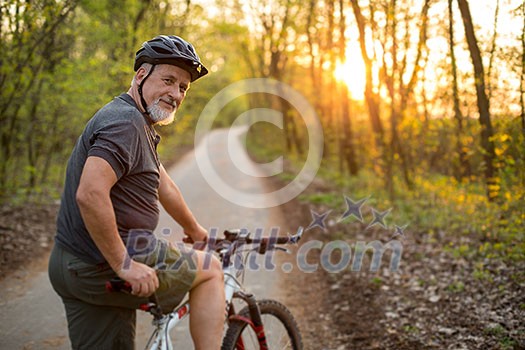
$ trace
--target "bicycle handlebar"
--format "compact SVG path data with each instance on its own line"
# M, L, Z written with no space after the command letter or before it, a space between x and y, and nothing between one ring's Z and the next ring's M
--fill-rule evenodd
M225 248L224 245L233 244L235 248L236 248L244 244L259 244L256 250L258 253L263 254L269 249L273 249L274 245L295 244L300 240L304 231L302 227L299 227L297 233L293 235L274 237L260 237L250 238L250 231L237 229L235 230L228 230L224 231L225 238L217 238L211 239L207 242L207 246L219 253Z
M300 226L296 234L292 235L276 237L262 237L250 238L250 232L246 230L228 230L224 231L225 238L215 238L208 241L206 245L218 253L222 254L226 248L227 250L225 255L231 255L236 249L244 244L259 244L259 246L254 250L261 254L263 254L269 250L275 249L274 245L295 244L300 240L304 231L303 227ZM105 288L109 292L131 292L131 284L128 282L117 277L106 282ZM147 303L144 307L148 306Z

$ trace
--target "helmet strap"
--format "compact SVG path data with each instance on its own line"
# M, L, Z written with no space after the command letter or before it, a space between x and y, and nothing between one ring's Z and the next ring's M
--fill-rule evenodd
M141 104L144 110L143 114L149 116L149 113L147 108L147 104L143 96L143 86L146 80L152 73L155 67L153 64L150 70L146 75L141 82L138 87L138 92L141 100Z

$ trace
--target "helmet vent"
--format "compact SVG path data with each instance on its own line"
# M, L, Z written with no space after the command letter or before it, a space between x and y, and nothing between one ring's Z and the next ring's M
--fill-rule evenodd
M160 47L154 47L154 49L157 53L164 54L168 55L173 53L173 52L164 48Z

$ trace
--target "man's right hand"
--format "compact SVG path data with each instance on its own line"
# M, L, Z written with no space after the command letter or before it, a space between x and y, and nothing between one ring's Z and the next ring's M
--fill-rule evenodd
M117 273L120 278L130 283L132 290L131 294L141 297L147 297L152 295L159 286L159 281L154 269L144 264L131 260L130 261L129 265L121 269Z

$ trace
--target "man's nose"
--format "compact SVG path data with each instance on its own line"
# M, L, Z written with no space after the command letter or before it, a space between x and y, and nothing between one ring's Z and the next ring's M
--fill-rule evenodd
M177 102L177 105L179 105L182 100L183 100L184 96L179 87L178 86L173 88L169 91L168 95L171 99Z

